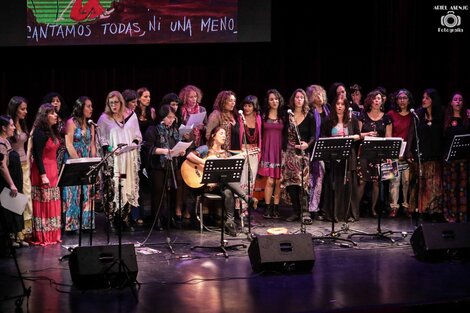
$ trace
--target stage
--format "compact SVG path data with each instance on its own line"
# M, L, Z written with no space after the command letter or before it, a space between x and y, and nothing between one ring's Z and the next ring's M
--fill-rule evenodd
M326 221L315 221L306 227L306 233L312 235L314 260L310 271L253 272L247 248L253 243L245 233L239 233L237 237L224 236L229 244L245 244L246 248L228 251L228 258L218 251L207 249L190 249L196 245L219 246L221 232L173 229L169 232L154 229L150 234L150 225L139 226L134 233L123 233L122 244L134 244L138 271L134 287L127 285L81 290L72 282L68 259L58 260L68 253L67 247L78 244L78 235L64 235L62 245L42 247L29 247L17 249L17 259L27 288L31 288L31 296L22 303L23 312L72 312L79 313L102 312L339 312L427 312L433 309L455 312L469 311L470 305L470 262L465 258L456 257L437 261L419 260L414 255L410 239L418 224L427 222L401 217L392 219L384 217L381 221L381 232L394 231L390 238L355 235L351 238L356 244L328 239L332 224ZM23 294L20 280L12 257L1 257L0 262L0 313L15 312L15 296ZM300 223L263 219L261 212L253 212L252 233L256 236L266 235L269 228L286 227L289 234L300 234ZM353 223L335 223L335 231L344 239L357 231L376 234L378 225L377 218L367 217ZM97 213L97 229L93 234L93 246L114 246L118 244L118 236L111 232L108 244L102 213ZM82 233L82 247L89 246L89 233ZM123 258L123 264L132 263L127 256ZM323 236L327 239L316 239Z

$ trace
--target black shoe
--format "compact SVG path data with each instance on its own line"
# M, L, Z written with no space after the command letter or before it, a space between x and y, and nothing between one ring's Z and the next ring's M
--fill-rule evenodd
M278 219L280 218L279 205L274 205L273 209L272 218L274 219Z
M225 233L233 237L236 237L237 235L236 227L234 223L235 222L230 222L226 221L224 225Z
M263 215L264 218L269 219L273 218L273 205L271 204L266 204L265 209L265 211Z

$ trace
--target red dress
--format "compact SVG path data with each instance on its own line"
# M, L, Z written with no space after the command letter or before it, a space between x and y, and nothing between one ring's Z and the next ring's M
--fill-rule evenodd
M49 186L42 185L42 181L40 175L37 163L33 160L31 166L31 175L32 193L31 191L33 210L33 229L31 242L34 244L47 245L61 242L61 215L60 192L58 185L58 168L56 156L57 150L59 146L59 141L55 142L49 137L45 144L43 151L42 159L47 176L50 182Z

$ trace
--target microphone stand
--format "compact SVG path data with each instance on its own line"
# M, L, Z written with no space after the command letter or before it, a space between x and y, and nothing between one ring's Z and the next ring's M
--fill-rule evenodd
M86 172L86 176L90 178L90 181L95 181L96 178L100 169L105 165L107 160L123 147L124 146L117 146L117 147L104 157L99 163L94 166L90 167L90 171ZM109 219L109 215L105 213L107 216L107 242L109 245L110 239L109 231L110 229L110 225L111 221ZM90 239L90 246L91 244L91 237Z
M166 169L167 173L167 179L166 183L167 187L166 191L167 207L167 211L169 216L167 217L166 244L171 253L172 254L176 254L171 244L170 231L171 222L170 202L171 204L170 193L172 185L175 191L177 189L177 184L174 167L173 162L170 151L170 147L168 150L166 157L167 165ZM167 132L166 136L167 142L169 147L170 143L169 138L169 133ZM172 177L172 181L170 180L169 173Z
M251 183L252 176L251 167L248 150L248 146L247 133L248 129L245 117L241 114L242 118L244 127L243 140L245 146L246 156L246 163L248 168L247 189L248 211L248 232L247 236L249 241L252 241L254 236L253 235L251 231L251 218L252 202Z
M417 188L416 193L416 197L415 220L415 226L418 227L419 206L419 187L422 182L421 183L422 177L422 169L421 158L420 145L418 133L417 128L417 118L419 122L419 120L417 116L416 116L412 113L413 122L414 126L414 134L416 141L416 148L418 164L418 181L417 179L418 185L415 187Z
M301 187L300 212L300 220L301 224L300 231L302 233L306 233L306 226L303 219L304 209L305 192L304 189L304 170L305 165L304 163L305 151L301 149L299 149L301 152ZM299 145L301 145L301 139L299 131L297 126L295 122L293 113L292 112L290 121L294 126L295 131L298 141Z
M95 191L96 185L96 178L98 174L98 170L93 172L94 176L90 176L90 182L92 182L90 194L91 200L90 207L91 205L90 213L91 211L90 230L89 245L92 246L93 235L94 225L95 200L95 198L96 193ZM95 132L95 137L97 141L99 146L101 147L101 139L97 130L98 126L93 124ZM95 143L95 156L96 154L96 141Z

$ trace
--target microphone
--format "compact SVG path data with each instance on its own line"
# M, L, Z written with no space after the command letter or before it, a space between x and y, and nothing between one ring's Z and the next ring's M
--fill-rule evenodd
M116 147L120 148L129 145L125 143L121 143L116 145L118 146Z
M239 110L238 112L242 119L244 124L246 124L246 122L243 112L243 110Z
M419 117L418 116L413 108L411 108L410 111L410 113L414 115L414 116L419 122Z
M290 109L288 109L287 112L288 114L293 116L294 114L292 110Z
M94 120L89 119L87 123L91 126L95 126L93 127L98 128L99 126L94 122L92 121Z
M351 121L352 117L353 109L350 107L348 108L349 114L349 118Z

